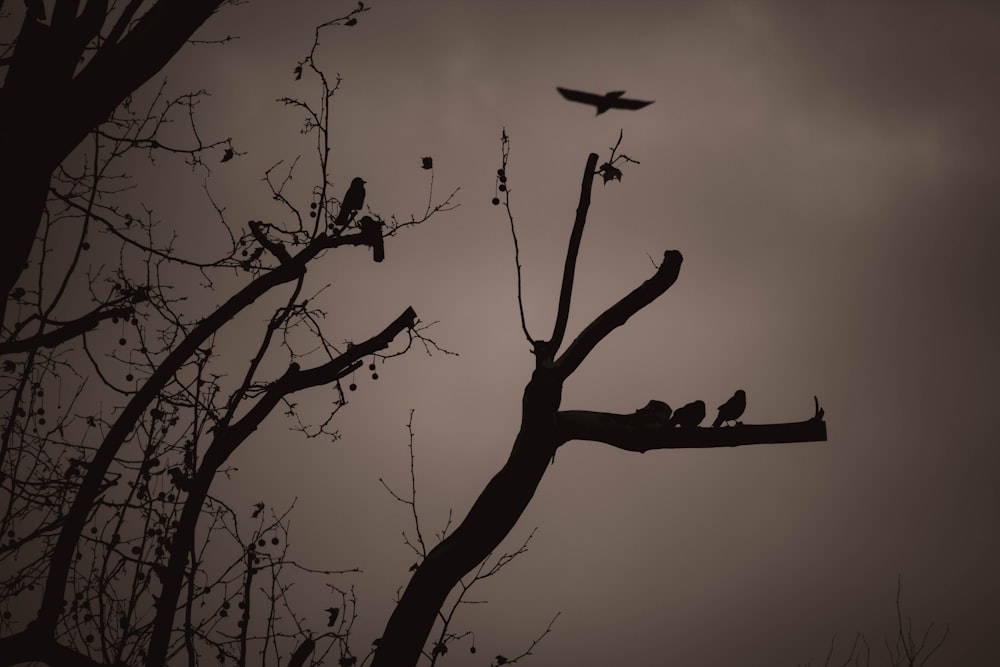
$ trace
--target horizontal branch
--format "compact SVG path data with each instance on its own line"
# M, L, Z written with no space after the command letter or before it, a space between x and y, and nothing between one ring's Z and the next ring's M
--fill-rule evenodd
M774 444L827 441L826 423L819 412L806 421L770 424L742 424L726 427L686 427L672 426L667 423L652 421L640 411L632 414L619 414L579 410L559 411L556 416L556 427L561 443L577 440L601 442L623 450L643 453L655 449L713 448L763 444Z
M0 655L0 664L15 665L28 662L35 663L41 662L52 667L105 667L103 663L97 661L60 642L40 630L37 626L29 625L27 629L4 638L3 643L4 650Z

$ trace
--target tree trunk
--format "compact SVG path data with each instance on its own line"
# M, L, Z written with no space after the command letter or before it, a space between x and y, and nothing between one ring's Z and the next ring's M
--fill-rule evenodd
M538 368L525 389L522 406L522 422L508 461L486 486L462 522L455 531L434 548L416 570L389 620L374 657L372 667L407 667L416 665L440 609L454 586L494 550L509 533L529 503L559 444L554 427L561 394L561 383L549 369Z

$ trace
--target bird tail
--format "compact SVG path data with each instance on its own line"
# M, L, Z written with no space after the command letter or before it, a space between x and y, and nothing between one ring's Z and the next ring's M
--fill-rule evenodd
M712 423L712 427L718 427L724 422L720 414Z

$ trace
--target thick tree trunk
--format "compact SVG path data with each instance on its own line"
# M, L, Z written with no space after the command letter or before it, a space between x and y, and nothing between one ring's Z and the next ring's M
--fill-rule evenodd
M0 246L0 293L4 297L0 309L0 324L5 314L8 295L26 266L45 207L48 188L53 170L73 146L58 145L65 135L56 128L64 128L74 122L63 109L58 115L64 117L62 123L54 123L60 94L72 74L72 66L66 62L70 57L65 44L54 44L54 30L27 17L22 26L0 95L0 227L3 231L3 242Z
M76 3L56 3L50 25L39 22L29 9L21 27L0 94L0 229L4 234L0 249L0 324L4 318L8 295L23 271L32 248L45 207L52 171L133 92L160 71L220 4L223 0L161 0L153 5L134 23L120 19L110 32L114 39L104 41L83 68L78 71L85 50L109 20L107 0L88 0L81 10Z
M0 294L2 298L0 305L0 323L5 316L8 296L26 267L45 207L48 188L52 170L28 160L19 159L25 152L25 148L15 145L24 141L13 142L12 152L0 151L0 229L3 235L0 245Z
M555 436L554 419L560 401L561 385L547 369L538 369L525 389L522 408L523 412L522 424L508 461L486 486L458 528L433 549L416 570L389 620L374 657L372 667L408 667L416 665L438 614L448 595L461 578L471 571L497 547L514 526L533 496L559 444Z

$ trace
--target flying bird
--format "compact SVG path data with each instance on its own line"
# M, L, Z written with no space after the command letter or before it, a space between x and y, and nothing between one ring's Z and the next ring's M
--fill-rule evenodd
M696 400L681 407L674 411L673 416L670 422L670 426L691 427L696 427L704 420L706 413L706 407L704 401L700 400Z
M334 221L336 225L342 226L349 223L364 204L366 193L364 186L366 181L356 176L352 181L342 201L341 207L337 217Z
M718 408L718 415L711 426L717 427L727 422L736 422L746 409L746 394L744 390L740 389L735 392L733 396Z
M646 101L626 98L622 97L626 91L613 91L602 95L560 87L556 87L560 94L567 100L596 106L596 115L599 115L613 108L631 110L640 109L653 103L653 101Z

